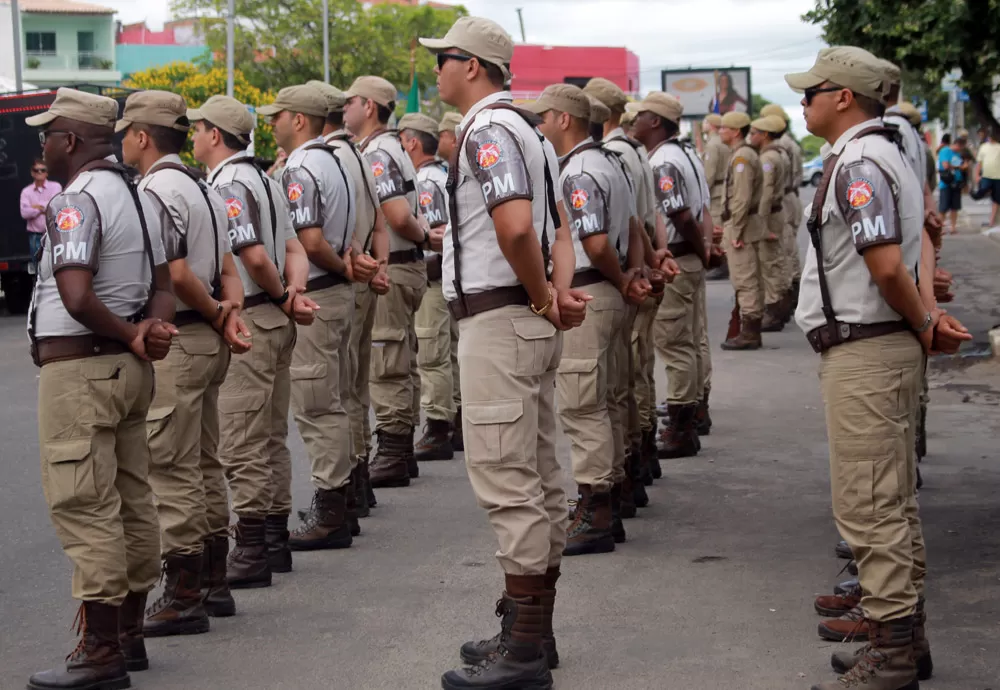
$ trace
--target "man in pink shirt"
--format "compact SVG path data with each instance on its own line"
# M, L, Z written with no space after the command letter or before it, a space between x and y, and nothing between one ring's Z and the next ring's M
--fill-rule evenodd
M33 182L22 190L20 198L20 209L21 215L27 222L27 229L29 237L29 244L32 257L37 257L46 228L45 210L50 200L62 191L61 184L47 179L47 168L42 158L35 158L31 171Z

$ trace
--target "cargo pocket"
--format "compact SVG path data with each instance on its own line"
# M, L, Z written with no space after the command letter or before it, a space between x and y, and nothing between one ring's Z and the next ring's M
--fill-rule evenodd
M249 433L266 401L266 394L262 391L241 391L238 396L226 397L220 397L218 403L220 418L220 428L223 438L229 439L227 444L231 447L245 444L248 438L254 435ZM259 438L267 434L257 434ZM270 418L266 422L270 425Z
M534 440L519 438L524 435L518 433L517 423L523 415L523 401L519 399L464 403L462 410L464 426L465 458L470 465L486 465L524 461L523 447Z
M599 407L601 401L606 401L607 393L607 377L599 371L597 359L571 359L563 358L560 362L556 379L557 383L557 393L559 400L559 408L564 410L591 411Z
M82 419L104 427L116 425L122 416L117 399L125 388L126 369L124 362L93 359L88 359L81 366L81 372L86 382L87 398L81 402L80 414Z
M165 455L169 457L173 454L157 452L157 449L172 449L174 445L174 428L172 422L173 415L176 409L174 405L151 407L148 412L146 421L147 439L151 451L152 461L156 465L157 459Z
M61 441L48 441L43 446L43 485L50 510L56 512L93 505L98 501L99 493L97 489L91 453L91 439L74 439Z
M871 518L884 515L899 507L902 503L898 462L899 456L896 439L886 438L875 440L850 439L835 442L836 459L833 464L836 484L834 488L835 511L845 516Z
M221 346L221 338L213 331L200 330L199 332L190 334L183 334L179 337L176 340L182 350L189 356L210 356L218 353Z
M256 311L250 318L254 325L263 330L273 330L289 324L289 319L284 312L277 308Z
M441 350L439 334L438 329L431 327L415 327L415 331L418 343L417 362L420 367L432 366L441 363L443 354Z
M515 375L522 376L538 376L548 371L548 361L551 344L550 339L556 335L556 329L548 320L538 317L524 317L510 320L516 337L516 350Z
M331 406L331 386L336 383L327 381L328 367L327 363L319 363L295 366L290 367L291 392L292 402L296 411L309 414L328 412Z
M405 329L375 328L372 333L371 348L371 378L376 379L381 379L394 377L409 376L410 364L410 352Z

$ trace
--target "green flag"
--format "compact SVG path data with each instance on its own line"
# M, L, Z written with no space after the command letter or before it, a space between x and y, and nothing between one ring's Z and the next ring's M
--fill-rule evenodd
M419 87L416 73L414 73L407 101L406 113L420 113L420 106Z

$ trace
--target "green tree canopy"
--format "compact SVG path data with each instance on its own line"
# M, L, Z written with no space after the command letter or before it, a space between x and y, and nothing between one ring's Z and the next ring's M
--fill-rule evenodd
M812 134L809 134L800 141L803 151L803 160L807 162L819 155L825 140Z

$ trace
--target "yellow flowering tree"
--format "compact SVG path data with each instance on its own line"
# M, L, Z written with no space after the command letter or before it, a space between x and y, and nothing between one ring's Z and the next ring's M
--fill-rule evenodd
M167 65L133 73L122 85L134 89L171 91L184 97L189 108L197 108L213 95L226 93L227 78L225 68L215 67L206 70L188 62L175 62ZM234 71L234 97L245 104L257 107L273 102L274 94L262 91L249 83L240 71ZM263 118L258 117L257 127L254 133L255 155L269 160L275 156L276 148L271 127ZM182 156L188 164L194 165L189 142Z

